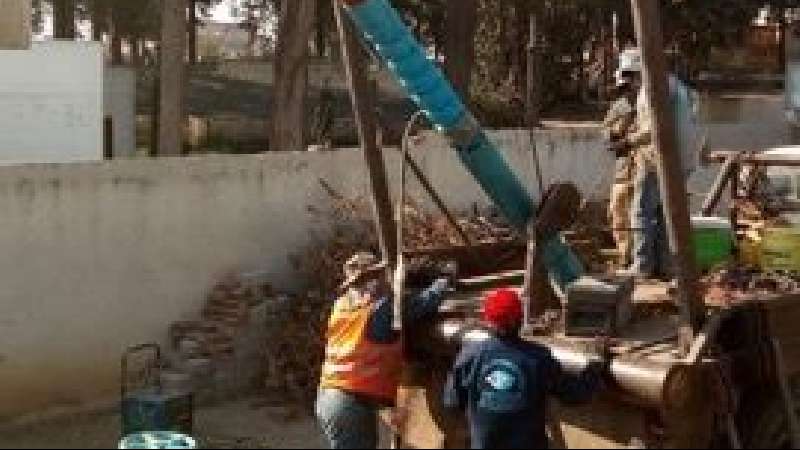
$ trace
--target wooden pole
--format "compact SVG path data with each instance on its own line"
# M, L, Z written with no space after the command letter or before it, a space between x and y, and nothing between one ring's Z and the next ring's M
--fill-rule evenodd
M681 318L680 333L682 347L687 350L704 322L704 307L697 288L697 277L691 239L691 228L687 194L680 155L676 143L673 115L669 97L669 91L664 52L659 1L655 0L631 0L634 21L643 63L643 76L645 87L650 103L651 115L653 122L653 142L657 150L658 172L671 253L676 274Z
M372 195L372 200L380 247L384 259L391 267L395 266L397 257L396 226L393 216L391 199L383 155L377 144L377 130L374 111L374 99L369 95L368 64L367 55L357 38L353 27L342 8L341 0L334 0L334 7L341 45L342 57L344 63L353 109L364 156L368 171Z

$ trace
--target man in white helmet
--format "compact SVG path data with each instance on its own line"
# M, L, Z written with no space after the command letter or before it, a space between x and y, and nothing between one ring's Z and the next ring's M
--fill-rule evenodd
M633 149L627 142L627 137L635 128L637 96L641 88L641 61L637 52L626 51L621 54L619 65L616 75L616 87L618 98L611 105L604 121L604 125L608 130L611 144L609 150L615 153L616 161L614 179L610 195L610 218L620 264L626 266L630 263L631 245L631 205L634 189L634 158Z
M633 231L632 264L624 273L630 275L643 278L665 277L671 274L671 270L668 252L668 243L657 169L658 156L653 137L654 125L649 98L643 86L638 96L636 107L636 120L634 129L626 135L625 141L634 151L633 197L631 211L631 223ZM688 177L696 167L703 142L701 138L697 119L696 94L674 74L668 74L670 104L672 109L675 126L676 150L680 153L684 177ZM638 49L627 52L639 54ZM639 62L641 68L641 56Z

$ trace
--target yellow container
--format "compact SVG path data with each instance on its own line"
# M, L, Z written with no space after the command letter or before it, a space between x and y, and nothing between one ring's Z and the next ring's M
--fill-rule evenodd
M752 240L745 239L740 241L738 245L740 262L744 266L756 269L762 269L762 264L761 258L762 250L762 246L761 242L752 241Z
M777 271L775 270L800 272L800 228L794 227L783 227L779 228L769 228L765 230L761 253L761 261L764 270L769 271Z

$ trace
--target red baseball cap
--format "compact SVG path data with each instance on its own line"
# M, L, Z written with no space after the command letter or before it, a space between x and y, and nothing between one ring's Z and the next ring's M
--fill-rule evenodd
M508 330L518 326L523 322L523 306L520 298L516 291L509 289L499 289L491 293L484 299L483 318L486 323L500 330Z

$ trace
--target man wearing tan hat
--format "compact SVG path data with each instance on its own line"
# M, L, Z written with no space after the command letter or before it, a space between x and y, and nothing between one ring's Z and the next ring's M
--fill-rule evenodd
M348 260L343 269L347 279L339 291L344 293L335 303L328 325L326 356L322 371L316 411L319 422L332 448L377 448L378 442L377 426L379 408L394 406L403 364L403 343L393 328L393 299L386 272L387 266L370 253L358 253ZM450 282L445 277L436 281L432 286L404 302L405 319L409 324L435 316Z

